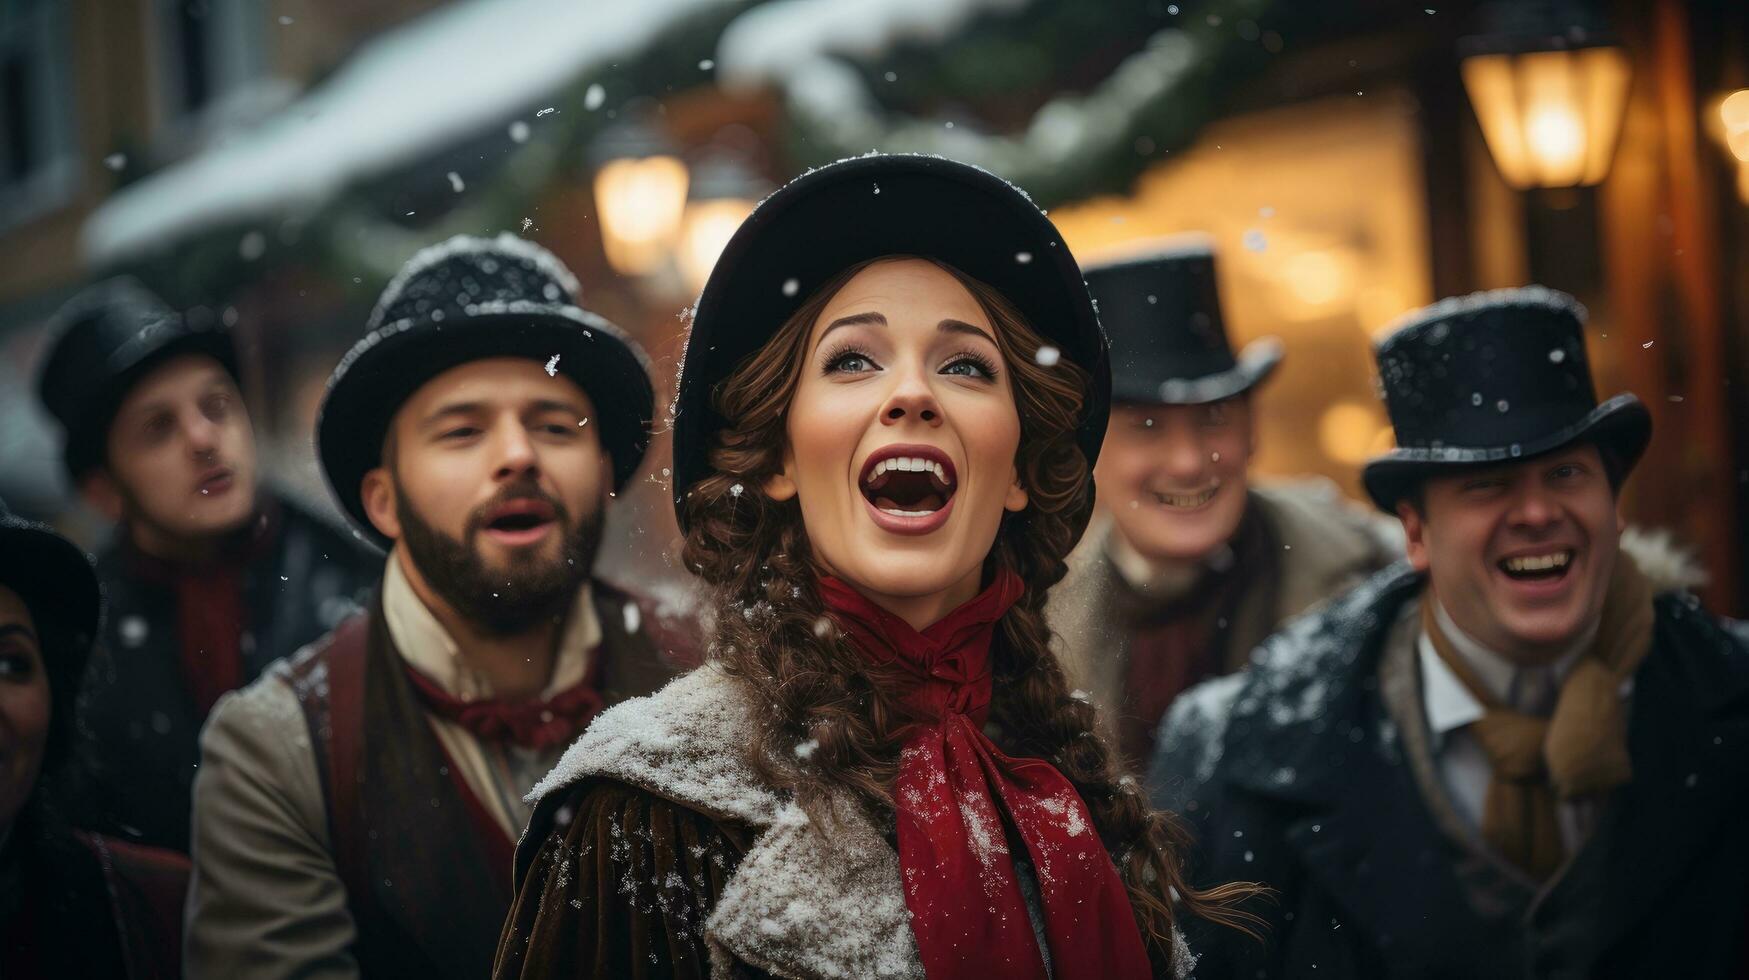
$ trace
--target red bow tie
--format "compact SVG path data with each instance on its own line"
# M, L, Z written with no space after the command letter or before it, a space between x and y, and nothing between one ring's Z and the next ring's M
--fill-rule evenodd
M497 743L507 742L529 749L540 750L567 743L584 729L604 707L604 699L598 688L600 650L589 654L590 665L583 681L549 698L514 701L499 699L462 700L449 694L410 665L406 665L406 673L421 700L431 712L465 728L483 741Z

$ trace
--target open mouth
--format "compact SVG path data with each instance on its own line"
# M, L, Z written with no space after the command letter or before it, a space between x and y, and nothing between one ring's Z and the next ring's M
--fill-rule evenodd
M876 451L864 465L861 487L862 494L877 510L892 516L904 518L926 517L944 509L956 490L956 477L951 460L933 447L906 447L900 446Z
M858 483L872 521L884 531L902 535L926 535L944 526L952 509L957 482L955 465L943 450L928 445L906 444L887 446L875 451L863 463Z
M1510 580L1526 582L1547 582L1556 581L1564 577L1570 568L1575 555L1573 549L1558 549L1542 553L1510 556L1497 562L1497 566Z
M1200 491L1186 493L1153 491L1152 496L1157 504L1171 509L1192 510L1200 508L1212 501L1220 488L1216 485Z
M556 511L549 502L536 498L519 498L501 504L491 509L486 515L485 530L495 538L512 545L532 543L544 537L548 529L554 525L556 520Z
M196 487L198 494L205 496L214 496L222 494L229 490L234 484L233 471L228 467L216 467L203 473Z

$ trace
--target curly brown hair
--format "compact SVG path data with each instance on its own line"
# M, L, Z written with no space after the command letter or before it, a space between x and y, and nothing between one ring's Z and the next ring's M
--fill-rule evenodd
M708 657L750 687L757 732L751 754L760 777L788 792L823 824L831 821L829 800L835 789L847 789L873 814L888 814L906 726L914 721L887 692L891 685L831 625L816 587L817 572L797 501L771 499L762 488L782 468L787 412L803 368L813 324L833 295L864 267L894 256L854 265L824 284L713 392L713 404L727 421L709 453L713 474L687 489L684 563L713 587L714 637ZM998 348L1011 374L1022 434L1015 464L1030 501L1024 511L1005 513L984 571L1009 568L1026 584L1022 596L1000 621L993 656L992 732L1004 754L1049 760L1078 790L1123 879L1155 965L1170 965L1176 899L1186 912L1245 929L1250 919L1236 905L1257 892L1250 884L1225 885L1205 891L1187 885L1178 858L1189 838L1170 815L1152 809L1133 779L1120 773L1113 749L1097 733L1094 706L1073 694L1052 650L1044 609L1047 590L1066 575L1065 559L1093 508L1089 464L1074 437L1089 376L1066 358L1041 367L1037 354L1046 342L998 292L943 263L936 262L971 292L993 324Z

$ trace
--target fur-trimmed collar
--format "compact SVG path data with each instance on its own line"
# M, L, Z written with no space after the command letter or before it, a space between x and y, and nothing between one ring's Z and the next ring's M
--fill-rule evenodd
M600 776L620 780L711 816L744 822L760 832L734 872L704 927L715 979L727 980L736 962L744 962L777 976L799 978L925 978L902 888L897 853L883 833L847 793L832 805L831 827L818 827L796 803L757 780L747 754L755 733L745 687L713 666L707 665L681 677L651 696L625 701L601 714L529 796L530 803L583 779ZM1173 961L1180 980L1188 974L1196 958L1175 929Z
M897 854L871 820L846 796L830 829L817 828L797 805L758 781L746 755L754 732L741 684L708 664L678 679L654 695L621 703L601 714L530 796L532 800L593 775L618 779L714 817L741 821L761 831L737 868L705 925L714 977L727 979L735 960L780 976L802 978L831 977L924 978L900 882Z

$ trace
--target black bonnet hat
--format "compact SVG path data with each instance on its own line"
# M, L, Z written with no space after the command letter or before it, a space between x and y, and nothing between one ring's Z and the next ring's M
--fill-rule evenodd
M0 500L0 584L20 595L34 622L50 683L52 710L50 736L51 754L65 749L72 732L75 703L100 620L102 604L100 587L94 568L84 552L48 526L16 517Z
M1206 236L1190 235L1163 241L1146 254L1088 267L1085 278L1112 346L1113 398L1119 402L1154 404L1201 404L1233 397L1259 384L1274 370L1282 356L1281 343L1273 337L1256 340L1235 357L1226 333L1219 296L1212 242Z
M176 312L135 279L122 277L95 284L74 297L54 316L48 350L37 377L38 398L65 430L63 462L74 480L103 463L109 423L132 387L153 368L180 354L197 353L214 357L234 378L238 375L236 350L229 332L216 322L198 324Z
M701 293L686 344L674 408L674 504L683 531L687 523L683 502L688 489L712 472L707 455L717 432L728 423L712 407L712 392L746 358L755 353L824 282L858 263L890 255L911 255L941 261L1000 292L1063 357L1087 371L1090 379L1075 437L1091 468L1097 457L1108 419L1110 382L1107 346L1076 262L1053 224L1019 188L980 168L935 156L878 153L836 162L798 177L761 202L729 241Z
M363 475L380 465L384 438L399 407L430 379L457 365L488 358L516 355L539 361L576 382L594 403L601 443L611 458L615 489L622 488L637 470L649 445L654 396L644 351L609 321L578 306L579 283L560 262L542 247L507 233L491 239L460 235L415 254L385 288L367 323L367 334L346 353L332 375L316 426L317 451L332 491L361 533L381 546L389 544L368 520L360 495Z
M1569 296L1537 285L1448 299L1407 315L1375 346L1379 375L1398 447L1366 464L1362 479L1375 504L1389 512L1428 475L1461 467L1529 459L1582 441L1607 449L1620 468L1614 477L1624 479L1643 452L1651 436L1651 414L1632 393L1619 394L1599 404L1596 399L1584 341L1584 309Z

